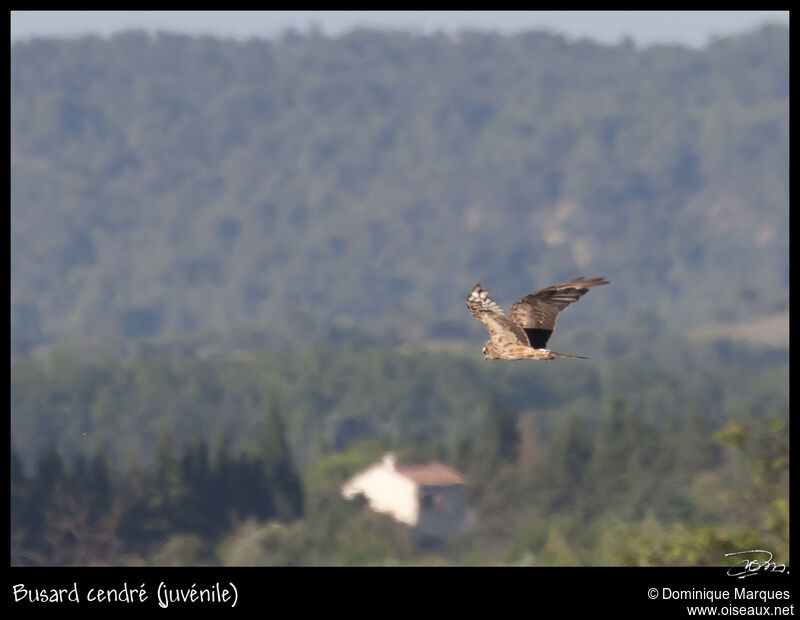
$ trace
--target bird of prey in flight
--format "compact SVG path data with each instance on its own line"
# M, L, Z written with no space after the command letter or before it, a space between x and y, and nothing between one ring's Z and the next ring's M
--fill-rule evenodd
M601 277L589 279L580 276L526 295L513 304L508 315L489 295L479 283L473 288L466 300L469 312L485 326L491 337L482 348L485 359L500 359L513 360L526 359L551 360L557 357L567 358L588 359L582 356L561 353L544 348L555 328L557 317L562 310L588 292L590 287L607 284L607 280Z

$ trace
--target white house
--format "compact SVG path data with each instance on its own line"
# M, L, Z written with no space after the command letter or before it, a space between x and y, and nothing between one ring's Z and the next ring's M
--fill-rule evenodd
M392 453L387 453L382 460L357 474L345 483L341 489L343 497L350 499L362 493L373 510L389 514L396 520L413 528L416 533L424 536L445 537L461 533L468 527L470 519L469 510L462 500L461 491L465 481L461 474L449 467L438 462L399 464Z

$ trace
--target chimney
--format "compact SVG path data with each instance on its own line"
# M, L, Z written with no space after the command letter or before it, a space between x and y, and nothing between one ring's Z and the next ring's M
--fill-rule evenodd
M389 452L384 455L383 460L383 464L386 468L391 470L395 470L396 466L396 458L395 453Z

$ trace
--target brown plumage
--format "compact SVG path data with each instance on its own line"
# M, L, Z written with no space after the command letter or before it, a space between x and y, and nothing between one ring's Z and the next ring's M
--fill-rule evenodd
M509 316L489 295L489 291L483 289L478 283L467 298L467 306L471 314L480 320L487 329L492 338L484 345L483 352L487 359L538 359L551 360L556 357L588 359L582 356L570 355L548 350L545 346L555 327L559 313L586 293L590 287L609 284L603 277L588 279L581 276L526 295L515 302L511 307Z

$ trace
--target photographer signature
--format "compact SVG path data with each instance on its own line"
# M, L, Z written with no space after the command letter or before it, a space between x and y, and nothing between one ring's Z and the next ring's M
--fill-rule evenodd
M764 554L754 558L744 558L735 565L728 569L727 574L734 577L743 578L766 572L771 572L788 573L785 564L778 564L773 561L773 555L770 551L758 549L726 553L725 557L741 555Z

